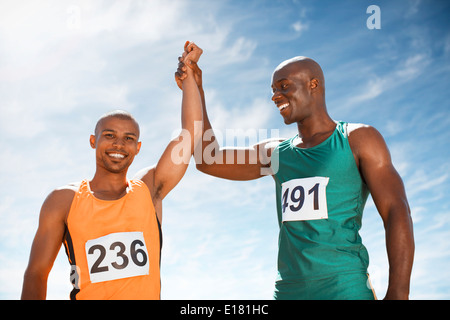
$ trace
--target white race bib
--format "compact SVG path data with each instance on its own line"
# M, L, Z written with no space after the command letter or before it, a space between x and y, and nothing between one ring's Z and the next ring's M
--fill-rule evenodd
M326 188L329 181L329 177L310 177L312 178L294 179L290 180L282 184L281 202L282 214L282 221L300 221L309 220L328 219L328 214L326 196Z
M95 239L87 241L85 247L90 278L91 282L94 283L150 274L149 269L148 254L143 234L142 232L122 232L120 233L114 233Z

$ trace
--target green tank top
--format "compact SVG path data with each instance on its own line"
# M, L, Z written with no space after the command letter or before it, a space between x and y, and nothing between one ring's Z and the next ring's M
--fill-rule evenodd
M369 192L358 171L348 140L347 123L338 122L334 133L322 143L314 147L306 149L297 147L292 143L297 136L279 144L272 156L272 166L276 183L276 197L279 225L278 282L319 279L332 276L339 273L367 272L369 257L359 234L363 211Z

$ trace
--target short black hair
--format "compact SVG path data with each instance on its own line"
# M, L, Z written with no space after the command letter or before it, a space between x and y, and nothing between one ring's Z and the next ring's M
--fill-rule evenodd
M95 129L95 135L97 135L99 126L102 121L107 118L113 117L118 118L124 120L129 120L134 121L138 129L138 134L140 131L139 124L130 112L122 110L115 110L110 112L106 113L100 117L96 124Z

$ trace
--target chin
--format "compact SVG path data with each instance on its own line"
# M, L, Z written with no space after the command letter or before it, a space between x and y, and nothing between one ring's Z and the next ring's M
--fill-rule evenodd
M118 174L120 173L127 172L128 169L131 164L132 163L129 163L117 165L106 163L104 163L104 168L108 171L112 173Z
M284 118L284 123L287 125L289 125L295 122L296 121L292 121L291 119Z

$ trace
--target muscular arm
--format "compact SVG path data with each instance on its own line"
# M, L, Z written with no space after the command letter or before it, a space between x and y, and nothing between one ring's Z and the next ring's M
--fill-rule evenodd
M175 187L184 175L186 171L195 148L201 138L202 129L201 128L202 118L201 99L198 88L194 79L192 71L189 71L187 77L183 80L182 85L183 92L181 113L182 123L182 130L180 134L168 144L156 166L138 174L138 177L142 179L150 188L155 205L158 206L160 201ZM201 52L192 50L192 54L200 56Z
M203 159L196 159L196 165L198 170L204 173L217 177L226 179L239 181L252 180L269 175L274 175L270 165L272 151L280 141L278 139L266 140L247 148L241 148L231 147L221 148L217 142L211 129L210 134L212 141L203 141L202 150Z
M49 195L42 206L39 221L39 225L33 242L28 265L25 272L21 299L30 299L37 300L46 298L47 288L47 278L62 244L65 228L65 219L69 210L74 195L74 191L70 189L61 189L53 192Z
M351 132L349 139L361 173L368 186L377 209L382 219L386 233L386 244L389 263L389 284L385 299L408 299L410 282L414 253L414 246L413 227L408 203L403 183L401 178L393 166L388 149L380 133L373 128L365 126Z

